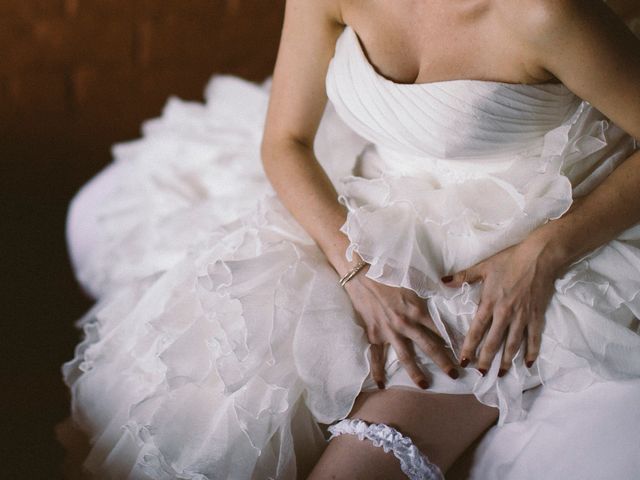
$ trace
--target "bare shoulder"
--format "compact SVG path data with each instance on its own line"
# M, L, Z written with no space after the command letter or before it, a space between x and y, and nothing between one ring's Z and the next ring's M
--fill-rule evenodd
M603 0L496 0L497 10L508 26L511 36L521 42L539 66L555 76L577 95L586 100L636 138L640 137L640 40L631 31L620 16ZM512 6L507 5L510 1L514 2Z
M342 24L342 3L346 0L286 0L285 5L285 13L281 41L288 41L293 37L306 34L318 36L327 35L339 25ZM300 37L294 40L302 40Z
M342 16L340 0L286 0L283 24L274 71L263 141L263 147L293 140L306 145L312 145L326 102L325 78L330 60L334 53L336 40L342 28L341 21Z
M573 24L577 18L597 14L601 14L605 11L611 12L604 4L603 0L499 0L494 3L496 11L503 24L510 32L518 37L531 42L536 42L549 40L549 35L553 36L562 32L563 27Z
M638 11L638 7L630 8L628 0L615 2L600 0L496 0L495 7L502 24L515 37L532 46L547 47L558 47L560 42L576 38L590 36L597 39L599 35L610 36L616 32L626 34L624 19Z
M300 15L300 18L308 17L310 13L317 15L316 19L321 21L334 22L341 22L342 16L342 5L345 0L286 0L285 5L286 11L291 12L290 15Z

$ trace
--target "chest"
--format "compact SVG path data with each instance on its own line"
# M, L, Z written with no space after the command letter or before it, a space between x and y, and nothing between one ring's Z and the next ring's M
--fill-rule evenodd
M337 41L334 55L329 65L326 78L327 94L342 118L359 134L374 143L405 154L440 158L491 157L535 147L547 132L560 124L580 103L580 99L562 84L551 83L538 85L514 84L493 81L471 80L452 80L414 84L397 83L381 76L367 60L357 35L351 26L347 25Z
M536 83L548 79L548 74L541 69L527 51L513 39L511 33L504 28L501 14L491 0L476 0L457 2L446 0L396 0L392 2L376 0L343 0L343 21L357 31L367 58L381 75L398 83L423 83L456 78L497 79L515 83Z

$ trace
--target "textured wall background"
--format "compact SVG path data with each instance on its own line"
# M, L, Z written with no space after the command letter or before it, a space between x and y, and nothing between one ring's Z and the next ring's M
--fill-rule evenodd
M3 106L1 116L3 132L17 140L44 136L47 140L66 137L75 144L135 136L141 120L157 114L169 93L189 98L199 98L206 79L214 72L234 73L253 80L261 80L272 71L281 25L283 1L240 0L0 0L0 101Z
M259 82L273 71L282 21L284 0L0 0L0 235L0 283L7 307L3 319L0 410L2 414L3 445L0 478L63 478L59 468L65 453L54 437L54 425L67 416L69 406L66 388L62 383L59 366L71 357L79 336L72 324L92 303L82 295L71 274L64 241L64 223L68 202L77 189L111 159L110 145L117 142L138 137L142 120L159 115L169 94L200 101L207 79L214 73L231 73Z

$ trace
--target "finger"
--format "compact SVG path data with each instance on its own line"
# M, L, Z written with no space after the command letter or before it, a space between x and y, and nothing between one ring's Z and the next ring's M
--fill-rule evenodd
M491 323L493 310L493 305L488 301L481 301L465 337L461 350L460 357L460 365L465 368L471 362L475 361L476 357L476 351L479 345Z
M366 332L368 339L369 343L372 344L380 345L384 343L384 338L378 323L368 323L366 326Z
M441 370L454 379L458 378L459 373L443 342L437 341L429 331L423 326L416 324L413 328L409 330L407 336L416 343L420 349L428 355L438 366Z
M427 305L427 300L420 298L420 302L418 307L415 313L409 309L409 315L414 319L416 323L425 327L436 336L436 337L444 342L444 340L441 335L430 314Z
M542 331L543 330L544 320L534 320L533 322L529 323L526 330L527 340L527 345L525 359L526 357L525 364L530 369L539 354Z
M385 350L384 345L380 344L371 344L370 350L371 356L371 363L372 377L380 389L384 389L385 383Z
M511 366L513 359L517 353L521 345L523 345L524 335L526 324L523 317L520 318L509 326L508 331L507 338L504 344L504 348L501 363L500 369L498 373L498 377L502 377L507 373Z
M414 353L409 339L401 336L389 328L387 338L395 351L399 361L405 368L410 377L420 388L424 389L428 388L429 384L423 371L419 367L416 362Z
M478 360L476 363L476 367L480 372L484 376L488 370L496 354L502 345L507 329L510 325L513 314L512 308L500 305L494 310L493 320L479 353Z
M385 375L385 355L384 340L377 322L371 322L366 325L366 332L370 344L371 368L372 377L380 389L384 389Z
M442 277L441 279L446 286L451 287L461 287L464 282L473 283L483 278L482 277L481 267L479 263L467 269L462 270L453 274Z

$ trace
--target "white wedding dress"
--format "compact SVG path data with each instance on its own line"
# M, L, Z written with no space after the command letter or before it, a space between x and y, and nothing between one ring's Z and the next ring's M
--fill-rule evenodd
M270 84L256 85L233 76L215 75L206 89L206 105L170 99L161 118L146 122L142 139L115 146L115 160L74 197L67 222L70 248L78 280L98 301L77 323L85 336L61 371L72 394L72 418L92 439L92 448L84 466L103 479L301 479L326 446L324 425L346 417L360 391L377 389L369 374L368 341L339 278L314 242L279 201L261 170L259 149ZM349 212L342 230L351 241L347 256L356 251L372 265L366 274L380 283L410 288L423 297L439 330L457 358L479 299L482 283L448 289L438 280L523 240L535 228L566 213L575 197L587 195L640 144L562 84L523 85L472 79L403 85L384 78L370 64L354 31L348 25L340 36L325 80L329 102L316 139L315 150ZM486 377L468 366L456 381L445 375L419 348L415 351L434 392L472 393L482 402L500 409L499 421L479 446L472 477L476 479L633 478L592 476L616 468L629 473L640 467L633 434L640 425L637 403L640 385L640 224L580 259L555 284L555 293L547 309L540 356L529 370L519 350L506 377L496 377L502 354L497 354ZM412 388L418 391L390 347L386 367L388 387ZM599 437L616 413L628 412L612 433ZM553 447L562 432L578 435ZM571 411L591 412L573 422ZM583 392L594 392L583 405L579 399ZM585 423L599 430L583 435ZM587 452L575 458L573 444ZM623 454L607 458L615 447Z

